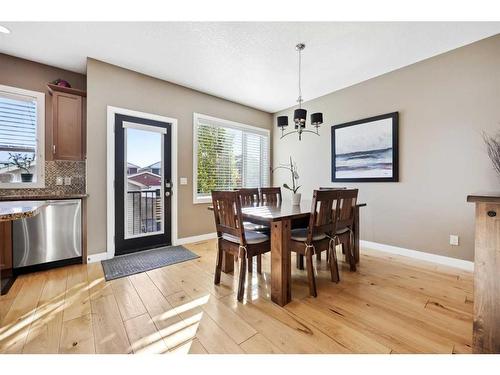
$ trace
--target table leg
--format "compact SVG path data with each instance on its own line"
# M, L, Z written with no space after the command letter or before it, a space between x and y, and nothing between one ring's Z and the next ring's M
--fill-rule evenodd
M354 210L354 223L353 227L354 237L354 257L357 265L358 264L360 259L359 246L359 208L357 205Z
M273 222L271 225L271 300L281 306L285 305L291 301L291 257L289 245L291 230L291 220L285 220Z

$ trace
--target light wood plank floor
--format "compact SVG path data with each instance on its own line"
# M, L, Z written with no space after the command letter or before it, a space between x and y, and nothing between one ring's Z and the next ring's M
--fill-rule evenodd
M472 329L472 274L457 270L362 248L361 263L356 273L349 272L345 263L341 264L341 283L330 283L325 260L318 267L318 298L309 298L305 271L293 270L293 301L282 309L270 301L269 254L263 258L263 275L249 274L245 303L238 303L235 296L237 277L223 274L221 286L213 286L215 241L207 241L186 246L201 256L199 259L108 282L104 281L100 263L71 266L23 276L18 279L9 293L0 297L0 352L5 353L470 353Z

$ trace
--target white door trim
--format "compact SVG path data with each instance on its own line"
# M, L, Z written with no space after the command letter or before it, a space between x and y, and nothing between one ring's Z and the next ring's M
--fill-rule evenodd
M114 241L115 225L115 215L114 208L115 204L114 187L114 158L115 150L114 131L115 115L119 114L170 123L172 131L171 144L171 166L172 188L172 196L171 201L172 205L171 214L171 237L173 245L177 244L178 226L177 218L178 202L178 186L177 153L178 146L177 137L177 119L118 107L108 106L107 111L107 206L107 258L110 259L114 257L115 251Z

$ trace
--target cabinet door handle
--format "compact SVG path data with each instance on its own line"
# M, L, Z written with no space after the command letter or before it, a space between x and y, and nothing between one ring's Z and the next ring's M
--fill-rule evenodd
M56 146L54 143L53 148L53 154L57 153L56 152Z

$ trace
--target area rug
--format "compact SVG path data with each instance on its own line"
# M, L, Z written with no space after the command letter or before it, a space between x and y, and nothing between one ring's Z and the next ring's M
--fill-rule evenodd
M200 257L182 246L167 246L138 252L115 257L111 259L102 261L102 264L106 281L116 279L162 267L190 260Z

